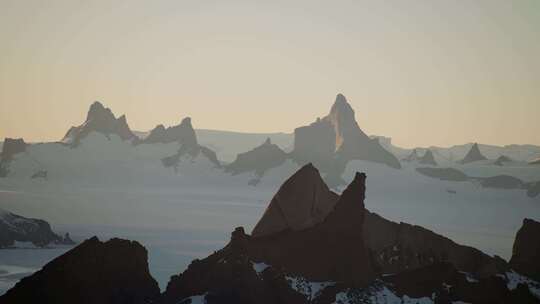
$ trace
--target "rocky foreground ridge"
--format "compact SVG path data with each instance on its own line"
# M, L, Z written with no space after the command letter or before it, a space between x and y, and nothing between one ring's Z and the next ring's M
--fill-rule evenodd
M138 243L114 239L105 243L93 238L46 265L42 270L23 280L0 298L0 303L183 303L289 303L293 304L312 303L328 304L335 303L540 303L540 285L536 280L539 275L538 255L540 242L539 223L526 219L516 238L513 257L509 263L498 257L491 257L474 248L457 244L451 240L419 226L393 222L368 211L364 206L366 174L358 173L341 195L331 192L321 179L318 170L309 163L288 179L277 193L251 235L240 227L233 231L230 241L224 248L201 260L194 260L184 272L172 277L165 291L160 294L155 281L149 276L146 252Z

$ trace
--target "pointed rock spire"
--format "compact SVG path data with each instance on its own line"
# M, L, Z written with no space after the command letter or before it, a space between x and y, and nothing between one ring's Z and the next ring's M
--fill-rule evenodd
M460 162L461 164L465 164L476 161L485 160L487 159L480 151L479 147L477 143L474 143L469 151L466 155Z
M322 221L333 208L338 199L338 195L331 191L322 179L317 169L311 163L304 166L288 179L280 188L269 204L263 216L256 225L252 233L253 236L262 236L271 234L286 230L300 230L314 225Z

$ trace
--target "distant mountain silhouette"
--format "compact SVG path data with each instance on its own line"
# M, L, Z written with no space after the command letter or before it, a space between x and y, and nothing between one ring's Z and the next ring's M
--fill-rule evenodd
M165 167L172 167L176 168L179 164L183 156L187 156L194 158L200 155L205 157L217 167L222 167L215 152L209 148L199 145L197 139L196 134L191 123L191 118L188 117L183 119L179 125L167 128L162 125L159 125L151 131L149 135L145 138L134 142L136 145L143 144L163 144L176 143L180 146L178 151L176 154L163 158L162 162Z
M234 174L232 175L248 172L254 172L259 178L262 177L267 170L280 166L285 162L288 156L280 147L271 142L270 138L267 138L263 144L247 152L238 154L235 161L225 167L225 171Z
M115 116L109 108L105 108L100 102L96 101L91 105L84 123L79 126L70 128L62 140L63 143L68 144L74 147L79 145L80 141L92 132L97 132L108 136L114 134L119 136L123 140L129 140L137 138L133 132L129 129L125 115L123 115L117 118Z
M338 94L329 114L325 117L317 120L309 126L305 126L295 129L295 136L294 149L292 153L294 159L301 163L311 162L322 165L322 168L328 167L332 160L337 158L343 162L351 160L365 160L385 164L394 168L402 168L396 157L382 147L377 138L371 139L361 130L356 121L354 111L343 94Z
M168 143L177 142L183 145L193 147L197 145L197 140L195 132L192 126L190 117L187 117L182 120L180 124L175 126L166 128L161 124L157 126L152 130L150 131L149 135L140 141L140 143Z
M474 143L471 147L469 151L465 156L459 163L464 164L465 164L476 161L485 160L487 159L480 151L477 143Z
M15 139L9 138L5 138L2 147L2 151L0 155L0 177L6 177L9 172L9 165L12 159L15 154L20 153L26 151L27 145L22 138Z

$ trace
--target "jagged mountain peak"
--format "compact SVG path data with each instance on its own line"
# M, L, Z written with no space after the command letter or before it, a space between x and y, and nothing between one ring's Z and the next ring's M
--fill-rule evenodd
M480 151L478 143L474 143L471 147L467 154L465 156L460 162L461 164L465 164L476 161L482 160L486 160L487 159Z
M312 226L325 218L332 209L337 201L338 195L330 190L323 180L317 168L310 163L302 167L288 179L286 180L272 199L263 216L259 221L253 230L252 236L263 236L290 229L297 230Z
M130 129L125 115L122 115L118 118L116 118L111 109L106 107L100 101L95 101L90 105L85 122L75 128L75 126L70 128L62 140L65 143L73 146L77 146L83 138L92 132L97 132L108 136L112 134L118 135L122 140L126 140L136 138L136 137Z

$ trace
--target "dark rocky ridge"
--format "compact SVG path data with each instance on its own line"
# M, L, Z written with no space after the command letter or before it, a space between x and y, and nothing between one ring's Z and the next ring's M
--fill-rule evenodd
M300 127L294 130L295 136L294 149L292 153L293 159L302 164L309 162L313 162L325 172L331 170L334 159L345 163L350 160L364 160L382 163L394 168L402 168L396 157L382 147L377 138L373 139L369 138L359 127L355 119L355 112L342 94L338 94L329 114L325 117L317 120L309 126ZM343 165L337 163L337 169L341 168Z
M61 244L70 245L74 244L68 234L62 237L53 232L49 223L43 220L23 217L0 209L0 248L12 247L16 241L21 242L30 242L36 246L40 247L44 247L50 244Z
M465 156L459 163L464 164L465 164L476 161L485 160L488 159L481 153L477 143L474 143L471 147L471 148Z
M95 237L82 243L78 246L47 264L39 271L28 277L24 278L5 294L0 297L0 303L33 303L56 304L137 304L150 303L154 299L158 297L160 292L157 283L151 276L148 269L146 249L137 242L118 239L112 239L106 242L101 242Z
M436 303L450 303L460 301L475 303L539 303L524 283L513 290L507 289L505 273L509 268L505 261L497 257L492 258L473 248L459 245L444 237L420 227L402 223L394 223L364 209L365 175L357 174L354 180L343 193L332 212L321 222L300 230L290 229L260 236L247 235L241 227L232 232L231 240L226 247L205 259L193 261L186 271L172 278L158 303L189 303L189 297L202 294L207 303L313 303L325 304L336 303L336 294L345 292L351 303L374 303L367 300L374 296L373 292L387 288L399 296L434 299ZM334 281L314 298L309 281ZM298 173L304 170L305 178L311 178L311 167L303 167ZM296 186L306 186L297 175ZM257 263L266 265L258 271L253 264ZM296 283L291 283L289 277L296 277ZM289 204L297 204L297 200L292 199Z
M123 140L128 140L137 138L128 126L125 114L117 118L115 116L109 108L105 108L100 102L96 101L91 105L84 123L79 126L70 128L62 140L62 142L75 147L79 144L82 139L92 132L97 132L108 136L114 134L119 136Z
M530 277L540 281L540 222L530 219L524 219L522 226L517 233L515 239L513 247L513 253L510 262L510 266L515 270Z
M287 160L288 156L280 147L272 143L269 137L267 140L261 145L247 152L238 154L235 161L225 167L225 171L233 174L234 175L246 172L254 172L259 178L262 177L267 170L280 166Z
M446 181L466 181L470 178L466 174L454 168L436 168L427 167L423 168L416 168L416 171L426 176Z

